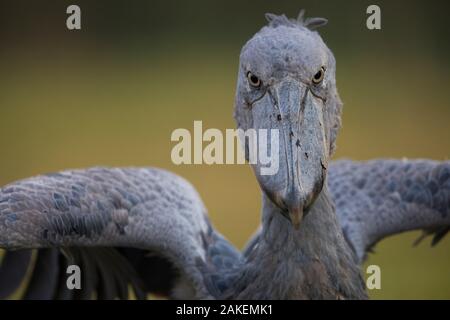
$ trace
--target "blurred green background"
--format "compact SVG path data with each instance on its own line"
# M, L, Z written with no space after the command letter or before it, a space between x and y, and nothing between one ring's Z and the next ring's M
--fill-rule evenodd
M192 129L194 120L202 120L204 128L235 128L232 116L235 83L240 47L265 23L264 12L284 13L294 18L301 8L306 8L308 16L324 16L330 23L319 31L336 56L338 88L344 104L343 127L339 137L336 158L368 159L378 157L396 157L448 159L450 149L449 60L450 48L449 5L444 1L375 1L382 9L382 31L369 31L365 26L367 1L217 1L5 1L1 0L0 8L0 185L33 175L65 169L102 165L113 166L159 166L173 171L189 179L200 192L215 226L240 249L259 224L260 191L250 169L247 165L176 166L171 163L171 132L178 127ZM428 240L415 249L410 245L420 233L414 232L390 238L381 242L367 264L378 264L382 271L382 289L369 292L372 298L450 299L450 240L448 236L438 247L430 249ZM65 26L66 6L77 3L82 9L82 31L68 31Z

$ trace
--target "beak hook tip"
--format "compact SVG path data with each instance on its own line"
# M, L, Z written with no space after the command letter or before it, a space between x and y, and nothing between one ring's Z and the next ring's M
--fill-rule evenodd
M289 216L292 224L295 230L298 230L303 219L303 210L300 208L294 208L290 210L289 211Z

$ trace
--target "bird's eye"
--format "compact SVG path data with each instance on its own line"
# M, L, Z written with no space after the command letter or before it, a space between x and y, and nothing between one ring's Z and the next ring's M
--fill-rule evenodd
M261 85L261 80L255 75L250 72L248 72L247 75L248 83L249 81L250 85L256 88L259 88Z
M318 84L323 80L325 73L325 69L326 68L322 67L321 68L314 76L312 80L312 81L314 84Z

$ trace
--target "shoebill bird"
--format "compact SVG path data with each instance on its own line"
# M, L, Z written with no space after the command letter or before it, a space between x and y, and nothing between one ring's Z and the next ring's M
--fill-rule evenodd
M0 297L5 298L17 289L26 274L31 274L24 293L24 299L84 299L96 297L100 299L127 298L131 287L138 298L145 298L149 292L173 298L254 299L367 299L360 267L367 251L382 238L400 232L417 229L434 236L433 243L438 242L450 228L450 163L427 160L375 160L367 162L338 161L330 163L339 129L342 104L336 89L334 57L315 29L327 21L320 18L303 19L303 13L295 20L268 14L269 22L246 43L241 51L234 114L239 129L279 129L280 167L275 175L261 175L258 163L252 166L262 191L262 226L243 252L238 251L212 227L200 197L188 182L169 172L152 168L96 168L63 172L30 178L7 185L0 190L0 247L7 250L0 268ZM79 265L82 272L81 290L68 290L66 268L70 263Z

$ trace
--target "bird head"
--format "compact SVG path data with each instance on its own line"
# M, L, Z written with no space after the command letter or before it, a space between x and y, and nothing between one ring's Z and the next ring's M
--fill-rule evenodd
M258 151L278 150L279 166L277 172L270 174L262 174L260 161L252 164L257 179L264 193L279 208L281 213L298 228L304 216L320 193L325 182L329 158L333 154L337 132L340 126L340 116L342 104L337 93L335 81L335 61L334 56L314 29L327 22L322 18L303 19L303 10L297 20L271 14L266 15L269 23L253 36L243 47L241 53L234 114L238 128L243 130L254 129L260 141L266 141L267 145L255 144ZM269 135L274 129L278 134L278 139L260 139L261 134ZM249 143L243 141L247 159L249 155Z

